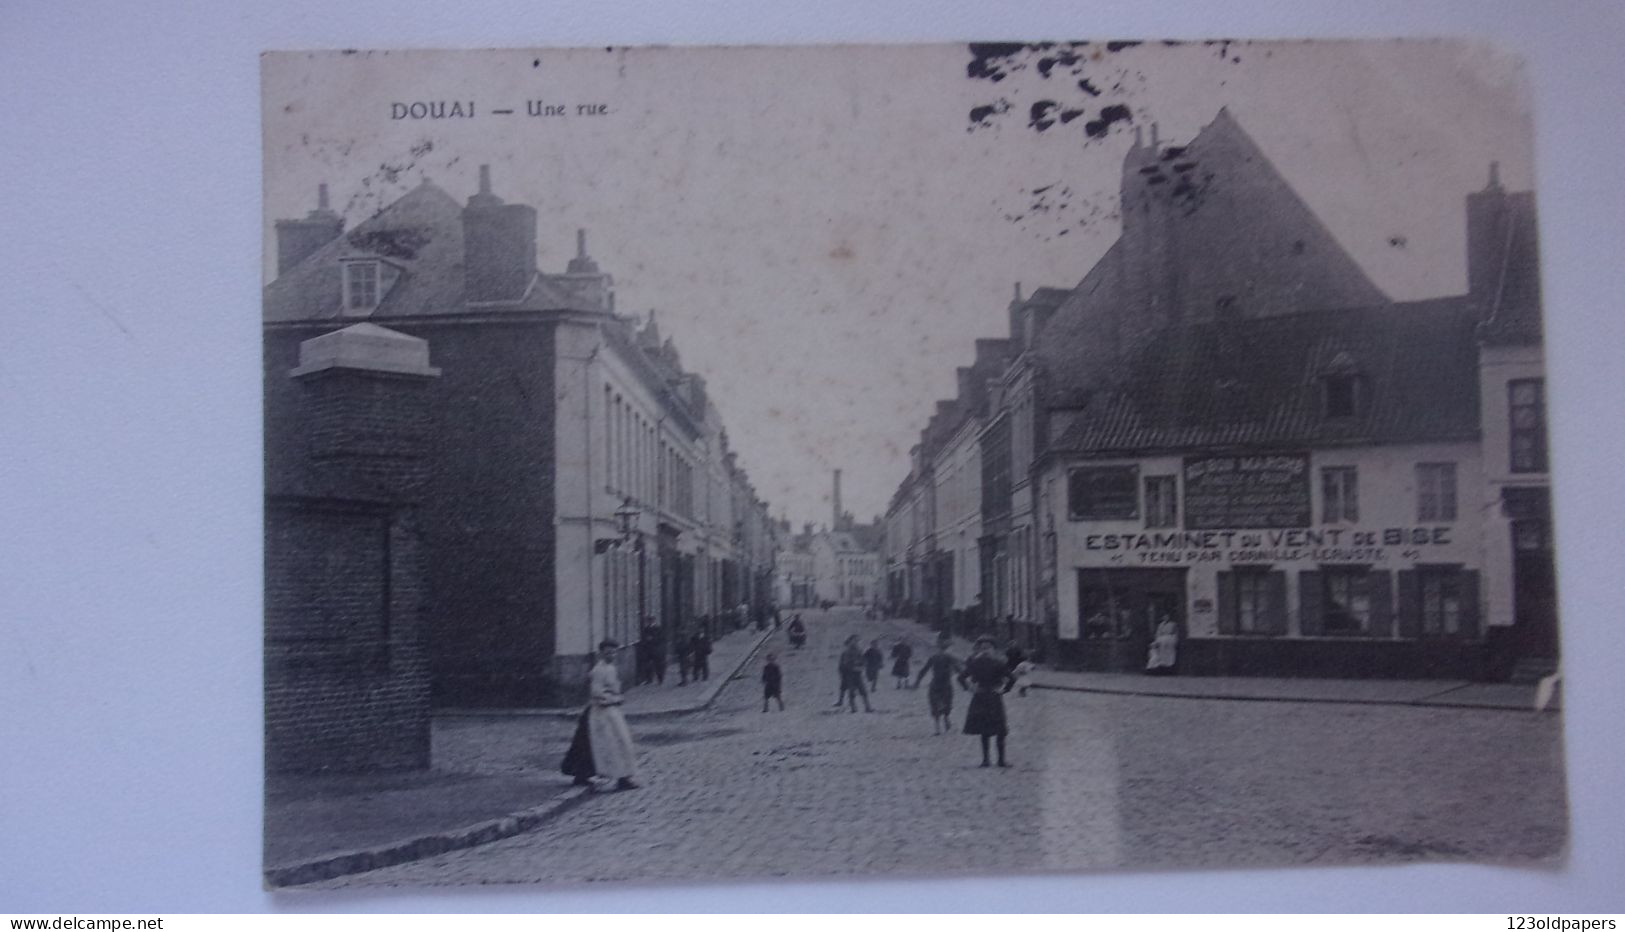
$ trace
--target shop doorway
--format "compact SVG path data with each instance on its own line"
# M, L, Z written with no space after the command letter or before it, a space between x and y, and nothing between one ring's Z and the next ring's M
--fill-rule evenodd
M1184 569L1081 569L1077 569L1080 621L1080 659L1085 670L1135 671L1144 669L1155 628L1165 619L1173 621L1183 639L1185 632L1186 581Z

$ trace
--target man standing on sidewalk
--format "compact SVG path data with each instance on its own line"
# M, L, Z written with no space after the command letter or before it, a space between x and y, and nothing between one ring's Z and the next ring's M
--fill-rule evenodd
M709 657L712 651L712 647L710 639L703 629L696 630L691 640L690 661L692 668L692 679L696 681L709 680Z
M614 660L619 646L616 641L606 639L600 643L597 662L590 673L589 688L590 701L587 723L594 768L598 776L614 780L615 790L635 789L636 754L630 730L620 707L624 701Z

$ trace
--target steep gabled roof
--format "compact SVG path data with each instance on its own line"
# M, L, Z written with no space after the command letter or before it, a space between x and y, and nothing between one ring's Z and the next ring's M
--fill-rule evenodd
M1094 392L1074 414L1050 452L1098 454L1227 447L1235 445L1310 446L1474 439L1479 431L1475 308L1463 296L1348 310L1179 325L1165 329L1130 359L1120 384ZM1330 375L1360 378L1360 408L1354 417L1328 417L1324 405L1324 379Z
M1046 405L1053 407L1071 406L1090 391L1119 377L1121 361L1167 324L1226 317L1267 317L1310 310L1378 305L1388 300L1334 238L1227 110L1223 110L1185 146L1135 145L1125 158L1122 188L1123 232L1050 318L1037 342L1038 359L1046 374Z

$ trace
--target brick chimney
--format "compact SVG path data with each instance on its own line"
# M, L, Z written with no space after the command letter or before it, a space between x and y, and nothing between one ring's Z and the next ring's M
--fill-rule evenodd
M514 302L524 297L537 273L537 212L528 205L506 204L492 193L489 165L481 165L480 170L479 192L470 198L463 212L465 297L471 303Z
M975 394L975 370L971 367L956 367L957 393L957 400L964 403L969 403Z
M295 220L277 220L275 226L277 241L277 272L279 276L343 233L344 221L329 208L328 186L324 183L318 186L318 206L303 219Z
M1492 311L1510 231L1510 221L1507 193L1500 183L1498 162L1490 162L1488 182L1483 190L1469 194L1466 199L1467 269L1468 295L1485 315Z
M1025 327L1023 321L1025 315L1023 314L1024 300L1020 282L1016 282L1014 286L1014 296L1008 307L1009 338L1013 345L1025 349L1024 336Z
M841 469L835 469L833 475L833 507L834 521L831 528L837 530L842 528L843 518L841 494Z
M441 372L430 364L427 341L369 323L360 323L301 342L298 366L289 375L305 385L309 413L310 456L316 469L336 482L366 490L392 501L409 502L418 499L427 476L425 441L428 430L427 387Z

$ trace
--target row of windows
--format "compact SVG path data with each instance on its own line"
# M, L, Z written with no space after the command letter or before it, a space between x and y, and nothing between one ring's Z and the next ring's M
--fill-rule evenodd
M1478 573L1458 566L1434 566L1393 572L1360 566L1327 566L1297 573L1299 634L1306 636L1356 636L1385 638L1474 637L1478 635ZM1264 567L1242 567L1217 574L1217 618L1219 634L1277 636L1288 634L1288 573ZM1177 596L1116 591L1085 571L1080 571L1080 631L1085 639L1150 637L1158 624L1176 613Z
M1543 379L1526 379L1509 381L1510 470L1515 473L1543 472L1548 470L1544 393Z
M640 554L629 550L617 550L608 551L602 573L606 624L606 635L626 644L636 642L641 626L641 618L652 616L651 591L658 591L648 577L653 562L644 558L641 567L644 578L640 579Z
M1335 635L1422 637L1477 636L1477 573L1454 566L1425 567L1393 573L1366 567L1330 566L1298 573L1301 634L1308 636ZM1262 568L1240 568L1218 574L1218 617L1220 633L1275 635L1286 633L1286 573Z
M1179 526L1179 487L1176 475L1149 475L1136 490L1137 467L1133 466L1081 467L1068 472L1069 516L1074 520L1130 520L1143 517L1146 528L1173 528ZM1456 463L1418 463L1415 468L1417 499L1416 520L1427 522L1450 522L1458 519ZM1360 516L1358 472L1355 466L1334 466L1320 469L1320 522L1329 524L1359 522Z
M872 558L838 558L839 572L843 575L866 575L871 576L878 573L878 563Z
M613 493L646 502L652 502L688 517L694 517L694 474L692 464L659 436L658 428L629 404L627 400L606 385L604 391L604 409L606 413L605 450L607 486Z

